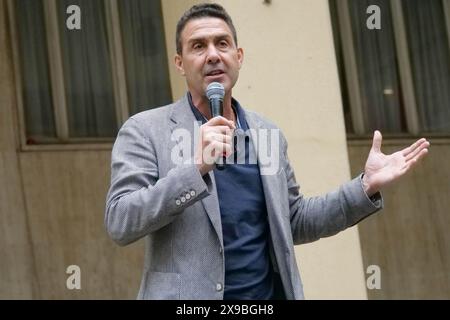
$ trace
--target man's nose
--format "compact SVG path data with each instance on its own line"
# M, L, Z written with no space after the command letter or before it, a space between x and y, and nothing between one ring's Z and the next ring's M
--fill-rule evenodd
M207 63L210 64L217 64L219 61L220 63L220 57L219 53L217 49L214 45L210 45L208 46L207 59Z

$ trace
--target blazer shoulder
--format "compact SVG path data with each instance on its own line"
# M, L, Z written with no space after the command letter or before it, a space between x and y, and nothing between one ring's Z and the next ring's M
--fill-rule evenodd
M144 139L153 141L152 137L160 135L164 132L168 130L170 119L170 115L174 104L170 104L168 105L162 106L140 112L132 116L125 121L121 127L117 135L117 140L126 133L143 137Z
M140 112L130 117L130 119L132 119L137 122L141 124L161 123L165 123L166 120L168 120L175 104L176 103L174 103L166 105L157 107Z

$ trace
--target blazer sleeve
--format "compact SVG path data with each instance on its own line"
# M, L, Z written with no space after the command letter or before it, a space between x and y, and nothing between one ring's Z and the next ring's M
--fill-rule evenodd
M383 200L380 193L375 194L371 200L365 192L362 185L362 174L350 181L342 185L336 190L321 196L306 198L299 191L299 185L297 184L294 172L289 162L287 154L287 142L283 136L283 152L285 159L284 169L287 181L290 213L291 228L294 244L301 244L315 241L323 237L328 237L334 235L343 230L356 224L365 218L383 208Z
M187 207L209 195L211 191L212 185L209 175L202 177L194 162L177 166L170 170L165 177L159 178L158 173L158 161L156 153L150 138L143 135L138 120L131 118L122 127L119 132L112 151L111 168L111 184L106 200L105 225L110 237L120 245L124 245L134 242L142 237L163 227L172 222Z

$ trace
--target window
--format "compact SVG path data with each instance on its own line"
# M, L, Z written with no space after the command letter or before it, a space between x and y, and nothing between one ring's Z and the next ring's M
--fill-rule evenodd
M166 104L172 101L160 0L15 0L8 3L10 16L15 68L17 79L19 112L21 115L24 144L52 144L112 141L122 123L131 115L146 109ZM80 7L81 29L70 30L65 23L72 13L67 13L67 8L73 5Z
M371 135L374 129L380 129L389 136L416 135L421 134L444 135L450 134L450 0L330 0L330 5L343 98L347 131L350 136L360 136ZM371 14L366 12L370 5L378 5L381 13L381 29L370 30L366 23Z

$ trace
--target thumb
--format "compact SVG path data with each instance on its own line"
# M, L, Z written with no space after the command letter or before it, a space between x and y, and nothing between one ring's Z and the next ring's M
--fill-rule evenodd
M372 149L377 152L381 152L382 136L380 132L381 131L376 130L374 133Z

